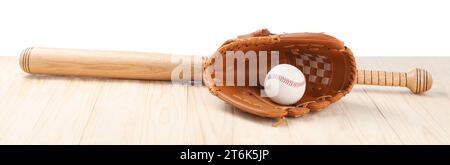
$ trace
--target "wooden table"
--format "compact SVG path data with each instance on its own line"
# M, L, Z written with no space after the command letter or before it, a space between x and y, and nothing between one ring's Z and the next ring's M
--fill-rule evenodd
M365 86L357 85L349 95L325 110L299 118L289 118L288 122L278 127L272 127L272 120L251 115L231 107L209 93L205 87L176 85L166 82L69 77L43 76L29 75L21 71L18 64L18 57L0 57L0 125L0 144L450 144L450 57L357 57L358 68L400 71L407 71L416 66L429 70L434 75L434 83L430 92L422 95L411 94L408 89Z

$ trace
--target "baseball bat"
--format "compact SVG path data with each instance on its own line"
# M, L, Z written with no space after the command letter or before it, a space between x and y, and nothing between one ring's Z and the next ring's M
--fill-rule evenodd
M180 72L176 77L183 80L186 75L190 80L197 81L202 81L202 69L203 61L207 58L198 56L179 56L167 54L117 51L83 50L75 49L38 48L27 48L21 53L19 62L22 70L28 73L35 74L63 75L76 76L102 77L113 78L156 80L173 80L173 70L181 67L193 72L185 73ZM370 85L391 86L406 87L416 94L420 94L429 90L433 83L431 74L426 70L416 68L407 73L401 72L375 71L373 70L357 70L357 84Z
M49 48L36 48L28 48L22 51L19 62L23 71L34 74L40 74L78 76L100 77L111 78L135 79L154 80L171 80L171 73L176 67L185 68L185 70L201 70L202 62L203 58L196 56L178 56L169 54L157 53L130 52L120 51L107 51L91 50L71 49ZM189 75L191 80L201 80L201 74L195 74L192 71ZM180 73L180 79L183 79L184 74Z

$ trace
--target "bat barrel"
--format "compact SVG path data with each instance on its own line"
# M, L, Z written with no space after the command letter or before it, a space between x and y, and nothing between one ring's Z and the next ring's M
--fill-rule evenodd
M195 81L201 80L202 57L196 56L179 56L167 54L117 51L84 50L76 49L37 48L27 48L21 53L19 63L24 72L35 74L63 75L72 76L106 77L111 78L137 79L152 80L174 80L174 78L178 80Z

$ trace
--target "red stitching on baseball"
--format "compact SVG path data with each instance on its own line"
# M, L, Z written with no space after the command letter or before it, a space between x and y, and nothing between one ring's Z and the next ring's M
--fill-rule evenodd
M287 77L277 74L270 74L268 77L268 79L276 79L285 84L292 87L299 87L304 85L305 84L304 80L303 82L296 82L292 80L287 78Z

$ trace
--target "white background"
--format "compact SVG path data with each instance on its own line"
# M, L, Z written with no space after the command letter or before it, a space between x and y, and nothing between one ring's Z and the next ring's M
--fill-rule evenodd
M190 55L194 54L203 55L210 55L221 43L227 39L262 28L267 28L274 33L293 32L323 32L335 36L346 43L353 51L356 56L450 56L450 51L448 39L450 36L450 1L379 0L375 1L348 0L340 1L284 1L280 0L268 1L261 1L225 0L221 1L179 0L150 1L140 0L75 0L71 1L57 0L12 0L0 2L0 56L11 56L18 55L23 48L34 46L69 48L105 49L118 50L159 52Z

